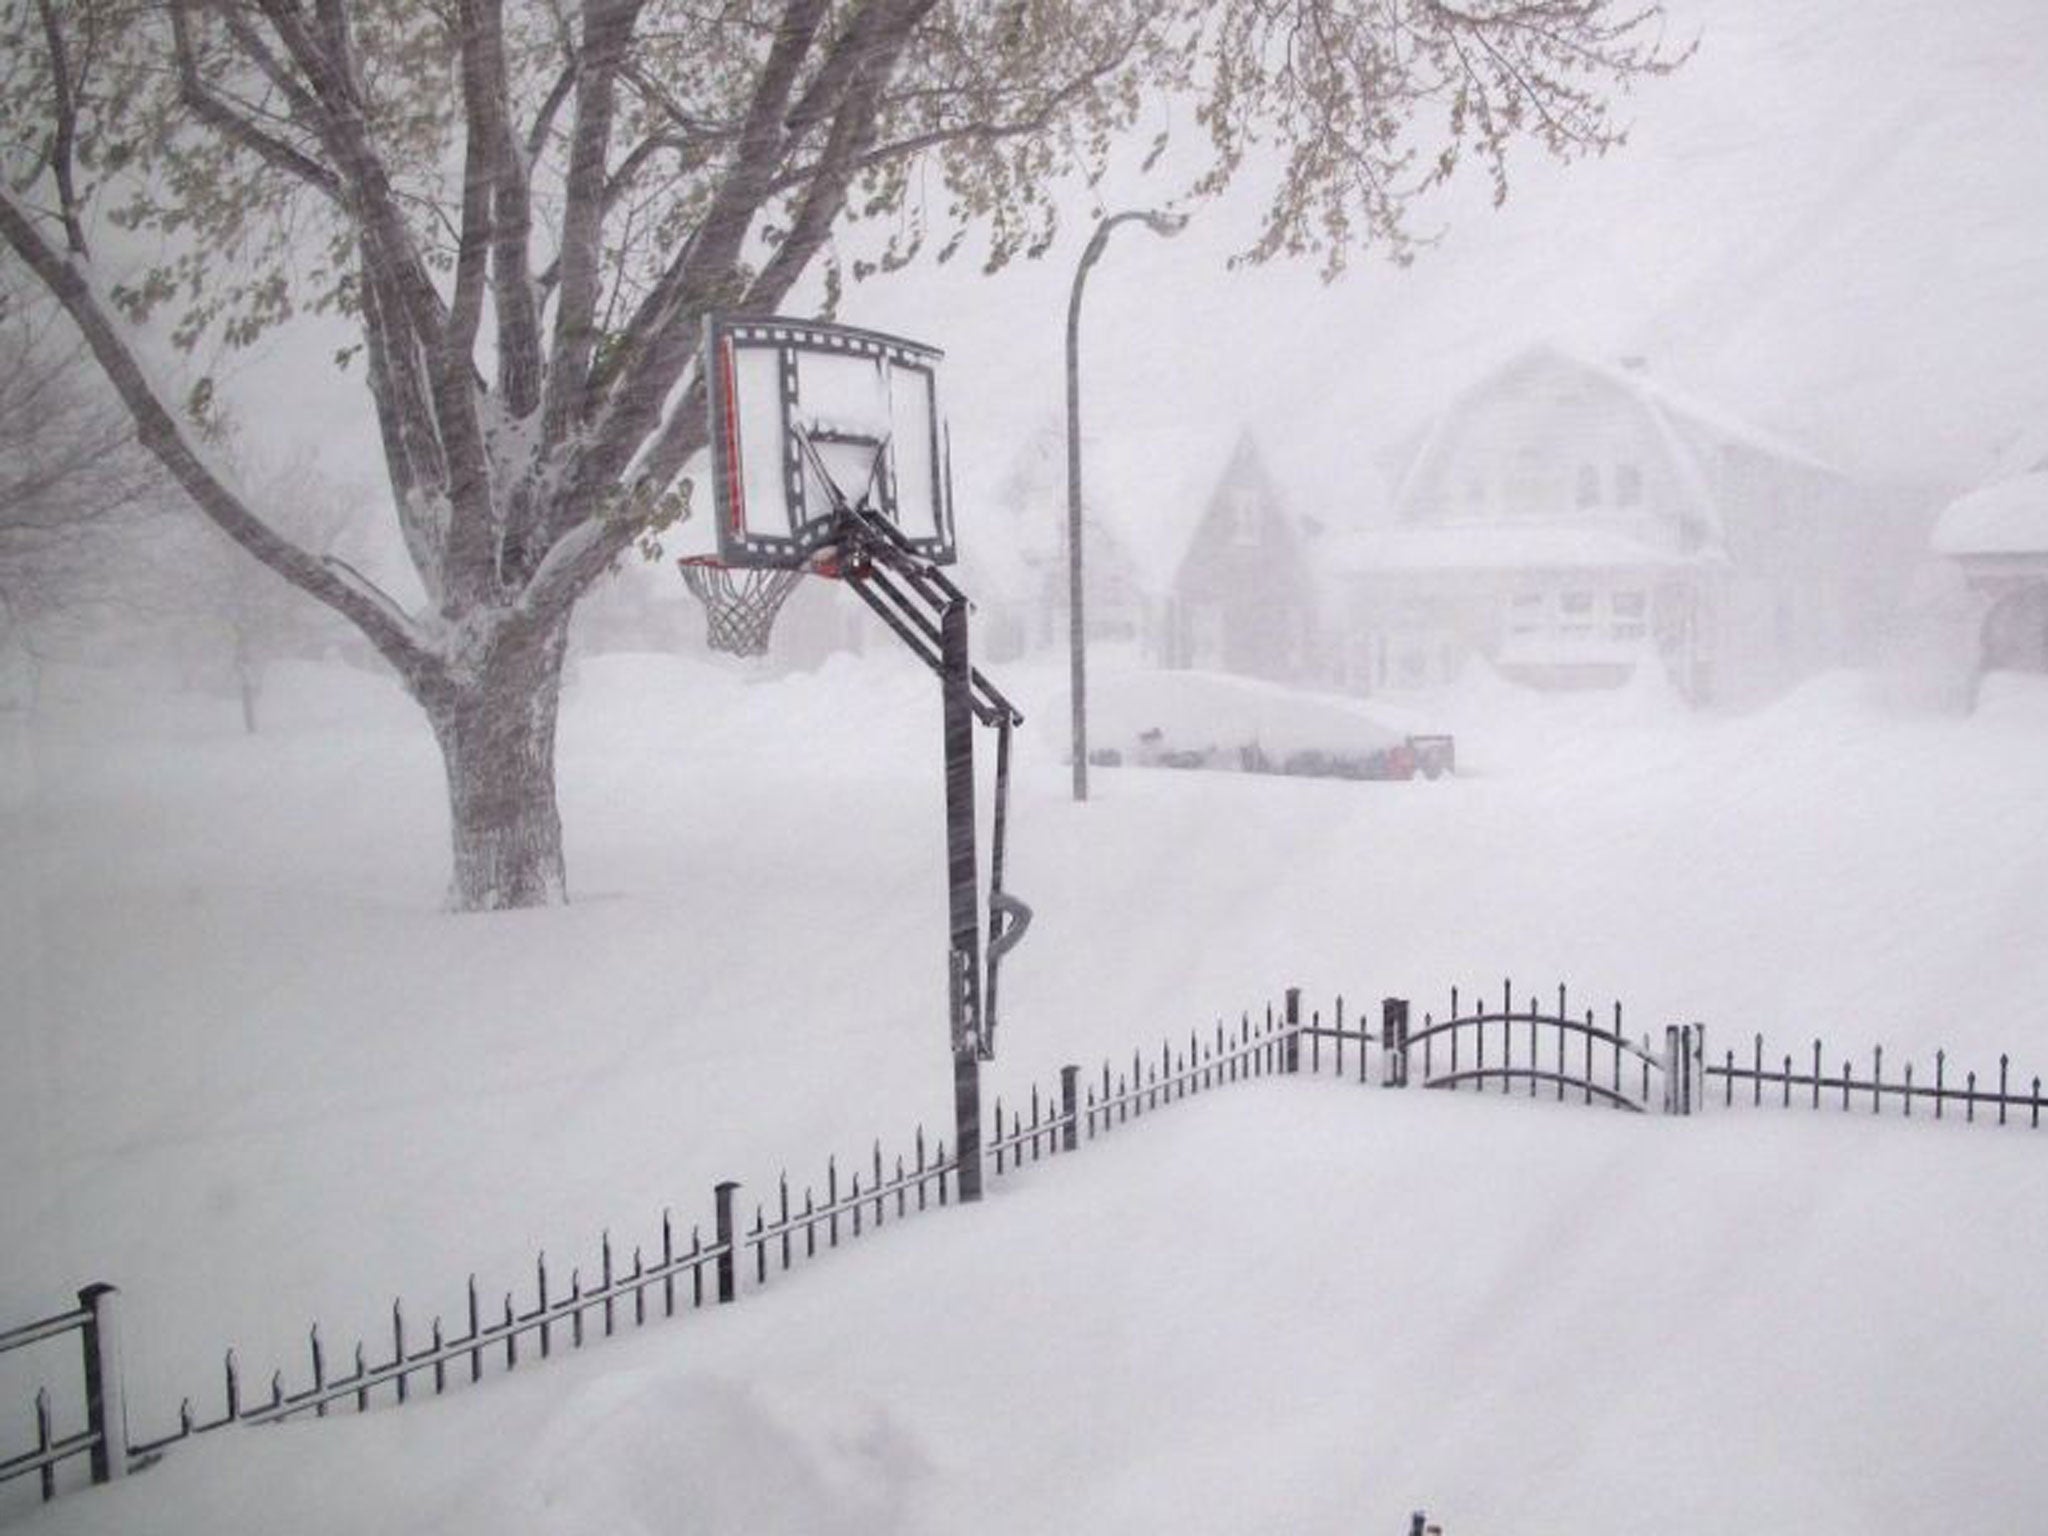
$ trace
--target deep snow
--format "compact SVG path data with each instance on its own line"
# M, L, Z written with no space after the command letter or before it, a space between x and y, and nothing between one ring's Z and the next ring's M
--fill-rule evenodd
M908 1227L754 1300L432 1407L188 1448L120 1494L61 1502L47 1529L667 1529L686 1507L716 1530L1041 1529L1071 1499L1076 1529L1389 1529L1427 1503L1455 1530L1924 1529L1940 1509L2023 1530L2048 1364L2027 1300L2041 1261L2041 1144L2029 1133L1797 1114L1638 1124L1590 1112L1279 1084L1188 1107L1009 1186L983 1210ZM439 764L409 706L381 680L320 667L281 672L271 733L243 738L230 701L142 700L86 678L61 682L46 720L9 744L3 942L20 1068L3 1079L0 1324L42 1314L94 1277L125 1287L137 1433L168 1429L180 1395L215 1393L220 1348L235 1343L253 1382L301 1360L309 1320L336 1341L381 1331L392 1295L453 1315L471 1269L489 1294L526 1281L534 1249L589 1264L600 1228L647 1242L664 1204L704 1221L719 1177L756 1190L946 1118L938 708L928 676L886 652L780 682L664 656L584 662L564 716L562 774L574 906L555 912L445 918ZM1008 881L1040 914L1007 974L999 1091L1156 1041L1303 984L1313 1001L1564 980L1589 1004L1618 996L1642 1026L1698 1017L1714 1051L1759 1029L1788 1051L1820 1033L1838 1050L2040 1069L2048 960L2036 901L2048 856L2048 694L2000 677L1968 718L1896 713L1865 677L1833 676L1752 717L1689 716L1658 690L1541 700L1487 680L1403 707L1459 734L1459 779L1387 785L1103 769L1085 808L1067 802L1060 667L1003 675L1027 713Z
M2026 1139L1798 1116L1671 1122L1315 1083L1267 1083L1199 1100L1001 1186L981 1209L890 1229L756 1297L427 1407L214 1439L117 1491L63 1503L40 1531L191 1530L789 1533L991 1531L1404 1532L1407 1510L1425 1506L1452 1532L2027 1531L2044 1485L2035 1449L2048 1370L2028 1278L2048 1256L2042 1224L2012 1220L2048 1197L2048 1165Z

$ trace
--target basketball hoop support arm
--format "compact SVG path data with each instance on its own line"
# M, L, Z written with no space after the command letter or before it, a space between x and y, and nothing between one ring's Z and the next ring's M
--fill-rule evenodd
M1022 715L969 661L967 597L936 566L907 550L897 529L864 508L842 509L834 528L839 574L869 607L942 681L949 888L948 990L955 1086L957 1191L963 1203L979 1199L981 1190L979 1063L993 1058L999 961L1023 937L1031 919L1030 908L1002 890L1011 734ZM997 731L997 760L992 828L988 939L984 972L979 906L973 729L976 721Z

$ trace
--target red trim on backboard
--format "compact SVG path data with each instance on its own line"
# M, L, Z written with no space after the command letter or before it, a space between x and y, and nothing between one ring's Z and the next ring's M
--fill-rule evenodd
M727 469L728 524L732 538L737 542L744 541L746 534L744 492L739 447L735 352L735 343L729 337L724 341L721 368L725 405L725 454Z

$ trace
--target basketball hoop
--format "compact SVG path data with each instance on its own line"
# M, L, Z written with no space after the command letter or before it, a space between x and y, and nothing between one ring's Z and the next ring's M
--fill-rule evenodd
M1030 909L1002 890L1011 732L1023 717L969 661L967 597L941 570L956 558L949 450L936 392L938 349L874 332L789 318L709 315L705 318L701 376L705 379L717 552L678 561L685 582L706 608L711 649L744 657L764 654L777 614L804 572L840 580L938 677L941 687L947 837L949 1024L955 1096L955 1176L958 1201L971 1204L981 1194L980 1063L993 1057L999 963L1026 931ZM980 910L974 730L977 723L998 731L986 949Z
M765 656L776 616L808 567L734 569L712 555L680 559L677 564L686 585L705 607L707 618L707 643L713 651L744 657Z

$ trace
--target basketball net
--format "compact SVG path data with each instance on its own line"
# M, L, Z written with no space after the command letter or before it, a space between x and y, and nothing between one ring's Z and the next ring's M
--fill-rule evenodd
M774 622L783 604L805 572L805 567L732 569L707 555L677 561L684 583L706 608L708 644L713 651L744 657L766 655Z

